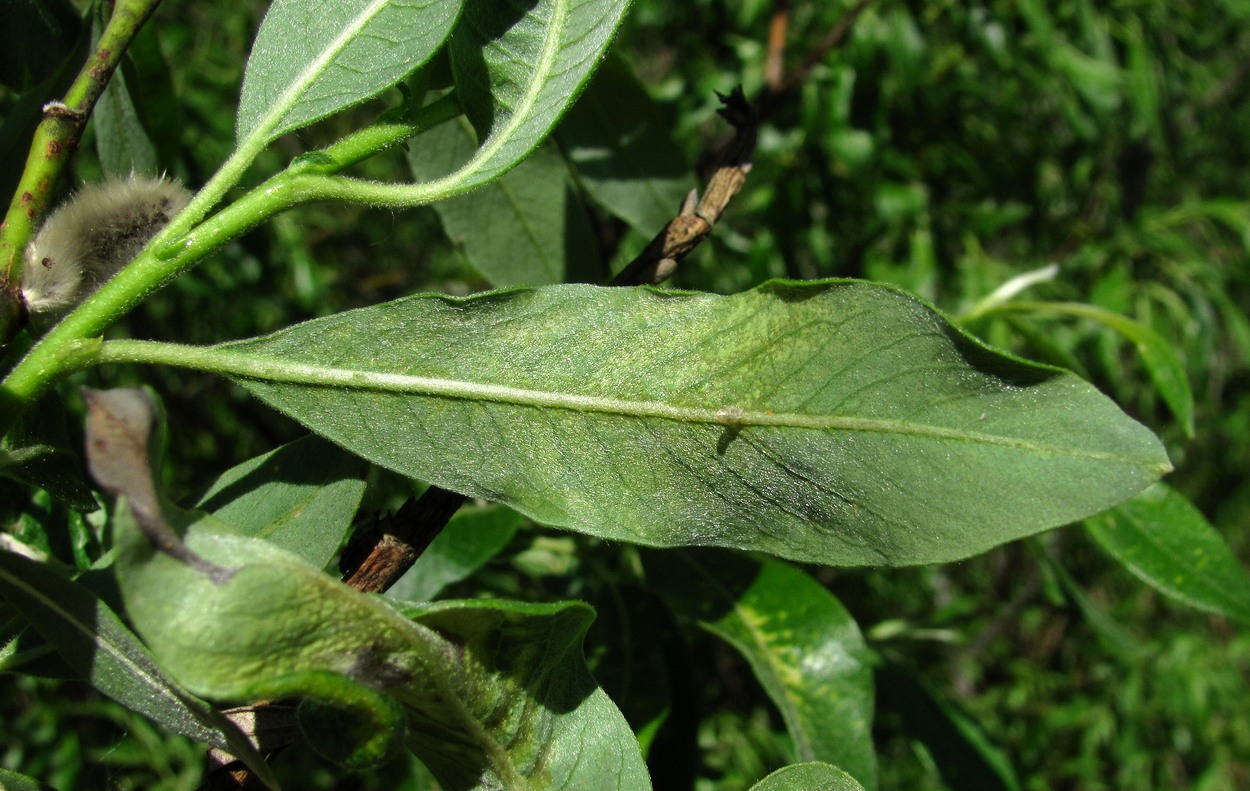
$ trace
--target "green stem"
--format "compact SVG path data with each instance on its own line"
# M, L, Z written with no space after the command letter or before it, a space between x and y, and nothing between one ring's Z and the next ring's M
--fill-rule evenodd
M35 346L0 385L0 436L7 432L14 422L58 378L78 369L85 340L96 337L161 286L188 269L222 244L278 213L299 204L323 198L323 193L308 187L308 182L346 168L383 148L423 132L460 114L459 106L452 97L444 97L413 113L408 120L389 121L361 130L314 156L305 156L193 229L194 222L236 182L259 150L246 142L227 162L185 210L150 243L141 254L58 324Z
M5 342L20 330L25 319L18 290L24 263L24 251L47 211L52 196L66 166L77 148L90 113L138 31L155 10L161 0L117 0L95 50L61 100L45 105L42 120L36 129L22 174L0 227L0 301L0 343Z
M23 173L0 229L0 273L6 283L18 282L24 261L22 253L46 211L55 186L70 158L76 150L88 117L134 37L159 4L160 0L117 0L95 50L61 100L45 106L43 119L36 130Z

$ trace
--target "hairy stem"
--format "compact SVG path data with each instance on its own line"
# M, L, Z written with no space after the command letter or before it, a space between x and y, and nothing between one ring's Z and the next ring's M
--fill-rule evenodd
M453 97L443 97L403 119L392 120L361 130L319 153L302 158L196 227L190 227L240 176L256 153L241 148L173 222L154 238L137 258L73 311L38 343L0 385L0 436L7 432L14 422L57 378L70 373L81 359L82 341L97 336L159 288L200 261L223 244L285 209L324 197L306 184L312 170L317 178L347 168L370 155L453 118L461 112Z
M0 272L7 283L16 283L20 277L23 264L23 252L48 207L51 197L65 167L76 150L88 117L134 37L161 0L118 0L93 53L62 99L44 106L44 117L36 130L22 176L0 228Z

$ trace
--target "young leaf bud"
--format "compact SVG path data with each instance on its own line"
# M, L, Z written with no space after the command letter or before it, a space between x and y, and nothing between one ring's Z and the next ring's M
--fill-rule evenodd
M133 259L154 235L189 202L190 193L176 181L132 175L127 180L111 179L85 186L50 215L27 248L21 288L28 309L33 316L56 315L74 306Z

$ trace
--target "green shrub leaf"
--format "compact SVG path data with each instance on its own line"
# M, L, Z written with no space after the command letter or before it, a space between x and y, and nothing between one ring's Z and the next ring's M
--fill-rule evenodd
M222 582L152 548L130 519L119 517L118 575L128 612L162 666L194 692L215 699L246 701L290 697L305 697L299 719L313 746L331 758L357 768L387 755L397 744L407 722L407 743L448 789L547 787L559 788L648 789L642 756L625 720L588 675L581 656L581 639L593 611L577 603L536 605L475 601L407 608L403 615L379 597L356 592L270 543L222 531L204 522L189 528L187 546L208 561L232 569ZM334 739L334 722L342 723L339 738Z
M1250 578L1218 532L1184 496L1160 482L1109 511L1086 520L1086 528L1098 544L1144 582L1169 597L1194 607L1245 622L1250 622Z
M751 791L862 791L863 787L845 772L829 764L817 762L810 762L785 767L772 773L758 783L752 786Z
M1070 316L1094 321L1114 331L1134 345L1159 394L1188 436L1194 436L1194 402L1183 361L1177 350L1168 340L1148 326L1118 313L1096 306L1080 303L1028 302L1006 302L993 309L1000 312L1024 312L1037 315L1051 315Z
M889 663L877 669L877 688L881 712L897 715L903 731L926 746L947 787L988 791L1020 791L1021 785L1004 751L994 743L974 721L949 701L938 696L913 673L897 664Z
M379 94L430 59L438 51L451 30L462 5L461 0L339 0L330 4L313 0L286 0L273 4L259 29L246 70L238 111L236 137L239 144L254 137L266 142Z
M393 599L404 601L426 601L434 599L444 588L468 577L502 550L526 521L524 517L510 509L494 506L472 508L461 508L420 556L411 568L386 594Z
M655 552L645 555L647 580L673 609L729 643L744 656L780 712L794 741L795 758L800 761L825 760L842 767L868 789L876 788L876 761L871 732L874 703L870 654L855 622L838 600L804 572L775 560L756 560L734 553L707 550Z
M459 182L464 188L487 183L515 165L541 143L577 97L607 49L629 5L629 0L469 0L464 14L451 39L450 48L456 94L482 143L472 162L459 172Z
M1160 441L1091 386L1071 374L1007 357L978 344L916 298L887 287L855 281L774 283L734 296L572 286L500 292L463 299L424 295L312 321L266 337L201 350L115 342L131 359L170 360L231 374L261 398L353 452L397 471L475 497L502 502L545 524L654 546L709 545L762 550L793 559L837 565L934 563L966 557L998 544L1092 515L1139 492L1171 468Z
M352 524L365 490L363 462L320 437L309 436L236 466L222 475L201 494L194 498L188 507L211 514L243 534L263 538L296 554L312 565L323 568L334 558Z
M148 651L103 601L86 588L48 566L8 552L0 552L0 592L60 654L75 671L104 694L170 730L224 750L244 760L270 787L277 787L262 759L232 722L172 683L154 661Z
M541 285L600 279L601 274L583 263L589 260L585 252L595 247L588 216L572 190L567 166L554 146L541 146L516 168L485 187L433 205L448 236L477 272L496 286ZM468 127L463 121L440 126L422 136L419 143L409 149L409 163L417 180L427 181L445 174L472 154L474 147Z

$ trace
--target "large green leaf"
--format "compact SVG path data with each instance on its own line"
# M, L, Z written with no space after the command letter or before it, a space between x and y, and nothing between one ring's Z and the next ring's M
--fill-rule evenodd
M780 712L794 741L795 758L800 761L827 761L845 769L867 789L876 789L876 762L871 732L874 697L870 654L854 619L826 589L803 572L779 561L754 559L720 550L651 552L644 558L648 582L666 601L670 607L731 644L743 655Z
M402 614L379 597L356 592L272 544L220 530L205 521L191 526L186 540L191 551L231 571L215 578L152 548L130 519L119 518L118 575L128 612L164 668L194 692L216 699L249 701L261 698L302 697L301 725L315 748L352 766L383 757L407 728L406 742L448 789L547 788L646 789L649 785L639 749L623 717L591 679L581 659L581 639L593 612L578 603L538 605L477 601L410 607Z
M312 565L323 568L334 558L352 524L365 489L363 462L322 438L309 436L239 465L221 475L205 492L192 499L189 507L209 513L244 534L263 538L296 554Z
M481 145L473 160L458 173L457 180L464 188L489 182L519 162L543 140L574 101L603 56L631 0L468 0L464 14L451 39L450 48L456 94L477 132Z
M267 142L378 94L433 57L448 36L460 10L463 0L337 0L331 4L314 0L280 0L272 5L258 32L246 70L237 119L237 139L240 144L252 138Z
M863 787L854 780L849 774L830 764L815 762L809 762L785 767L772 773L751 788L751 791L862 791Z
M586 212L571 188L569 170L554 145L541 146L520 165L486 187L433 205L448 236L477 271L495 286L540 285L600 279L602 274L589 266L586 251L594 249L594 239ZM425 134L409 150L409 164L417 180L428 181L446 174L472 154L474 147L466 122L441 125Z
M171 730L241 757L272 787L277 787L262 760L236 727L218 712L170 682L138 639L123 625L111 608L87 589L48 566L8 552L0 551L0 592L82 677L109 697Z
M538 521L610 538L660 546L699 544L762 550L790 558L829 564L903 564L948 561L1096 513L1137 493L1171 468L1160 441L1087 383L1070 374L998 354L963 334L920 300L888 287L853 281L775 282L736 296L571 286L499 292L463 299L424 295L309 322L266 337L201 350L119 341L102 358L179 362L233 375L261 398L350 450L387 467L475 497L504 502Z
M1183 495L1160 483L1111 510L1087 520L1085 524L1092 537L1136 576L1165 595L1191 606L1250 623L1250 578L1217 531Z

